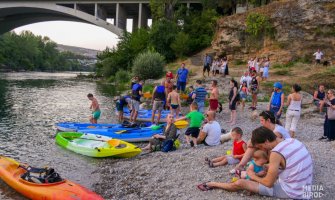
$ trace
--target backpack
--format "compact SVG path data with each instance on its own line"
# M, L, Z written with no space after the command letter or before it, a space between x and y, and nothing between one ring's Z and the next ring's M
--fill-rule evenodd
M30 166L26 167L21 165L18 167L20 167L26 170L26 172L20 177L23 179L30 182L42 184L43 183L54 183L58 182L63 181L63 180L57 172L52 168L35 168Z

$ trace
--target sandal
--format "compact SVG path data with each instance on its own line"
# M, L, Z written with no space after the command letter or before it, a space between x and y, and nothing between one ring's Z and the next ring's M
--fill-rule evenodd
M207 185L208 182L204 182L206 183L199 184L197 187L199 190L204 191L212 190L213 188Z
M212 161L207 157L205 157L205 161L208 165L209 163L210 162Z
M239 170L235 170L235 174L240 178L241 178L241 171Z
M210 168L214 168L215 167L213 162L211 161L210 160L208 164Z

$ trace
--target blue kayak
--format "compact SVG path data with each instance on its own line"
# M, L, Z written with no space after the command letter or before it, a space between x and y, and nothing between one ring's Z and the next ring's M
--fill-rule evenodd
M59 123L56 123L55 125L57 129L58 130L64 132L77 132L82 129L89 129L93 130L98 129L112 129L116 131L121 130L128 130L137 129L140 127L125 127L121 124L105 124L101 123L97 124L88 123L70 122L63 122ZM151 123L144 123L146 124L142 124L141 127L148 127L152 125Z
M128 142L138 142L147 141L152 138L153 135L158 134L162 134L163 130L161 128L157 130L152 130L152 129L148 127L149 128L141 128L129 130L125 129L115 130L106 128L104 129L80 129L78 132L94 134L106 136L116 139L122 140Z
M144 122L151 122L152 112L152 110L139 110L137 118L137 121ZM166 120L167 115L171 112L168 110L163 110L161 113L161 115L160 122L165 124ZM124 113L123 115L124 119L130 119L130 112L128 108L126 107L124 107ZM158 115L158 111L156 111L155 118L155 122ZM182 116L181 113L180 116Z

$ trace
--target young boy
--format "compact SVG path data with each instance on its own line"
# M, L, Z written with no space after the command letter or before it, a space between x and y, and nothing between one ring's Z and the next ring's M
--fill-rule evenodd
M170 112L174 117L174 112L176 117L176 119L179 115L179 114L181 106L180 96L178 92L177 91L177 86L174 85L173 88L172 93L171 91L168 95L167 101L170 105Z
M87 96L90 101L92 101L91 105L90 106L90 110L92 110L92 115L90 117L90 122L94 124L97 124L97 121L100 117L101 113L97 99L93 97L93 94L89 93Z
M191 120L190 121L190 125L188 129L187 129L185 133L186 143L189 145L191 145L190 140L190 135L193 142L195 148L197 145L197 138L199 134L201 125L204 119L205 119L204 115L200 112L196 111L198 110L198 106L196 102L193 102L190 106L190 112L184 117L182 117L176 120L177 121L187 119Z
M211 160L207 157L205 159L209 166L210 167L225 166L223 165L229 164L231 165L238 164L243 157L244 154L247 148L247 146L245 142L244 142L242 138L243 132L241 128L237 127L235 127L231 132L231 136L233 140L233 144L232 155L226 155L215 158Z
M247 170L251 170L255 172L257 176L262 177L266 175L265 164L268 163L268 158L267 153L261 150L256 150L253 155L253 159L247 164ZM240 178L245 179L249 179L251 178L247 175L247 171L236 171L236 173Z
M194 87L193 86L189 86L189 92L187 100L188 105L190 105L193 101L192 97L194 93Z

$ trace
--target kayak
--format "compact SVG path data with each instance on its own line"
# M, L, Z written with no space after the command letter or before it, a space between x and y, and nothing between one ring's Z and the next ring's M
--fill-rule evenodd
M22 165L13 159L2 156L0 156L0 178L10 186L18 192L30 199L39 200L71 200L75 199L96 200L102 200L103 198L95 193L80 185L71 181L64 179L59 178L59 181L55 182L43 183L39 182L39 183L27 181L26 179L23 179L23 177L27 177L27 170L26 165Z
M136 120L142 122L151 122L152 112L152 110L139 110L138 115ZM165 123L166 123L166 118L169 113L170 115L170 111L168 110L162 110L161 115L160 121L158 122ZM124 119L130 119L130 114L131 114L128 108L126 107L124 107L124 111L123 115ZM158 112L156 112L155 117L155 121L156 121L158 114ZM182 116L180 113L179 117Z
M147 141L151 139L153 135L158 134L162 134L163 130L162 131L162 126L160 126L156 129L146 128L141 128L130 130L125 129L116 131L112 129L84 129L78 130L82 133L87 133L100 135L110 137L114 139L117 139L122 140L128 142L138 142Z
M78 132L79 130L86 129L92 129L90 130L99 129L111 129L116 131L123 130L131 130L140 128L138 126L132 127L124 127L124 125L120 124L102 124L104 123L96 124L89 123L71 122L62 122L60 123L56 123L55 125L58 131L69 132ZM152 125L151 123L144 123L146 124L141 124L142 129L143 128L148 127Z
M109 157L124 158L128 158L133 157L141 153L141 149L134 145L117 139L112 139L112 138L100 135L83 133L75 132L59 132L56 136L56 143L65 148L80 154L92 157Z

